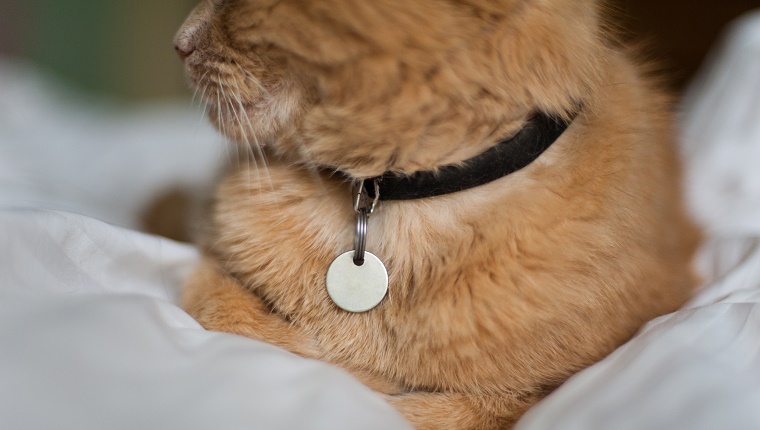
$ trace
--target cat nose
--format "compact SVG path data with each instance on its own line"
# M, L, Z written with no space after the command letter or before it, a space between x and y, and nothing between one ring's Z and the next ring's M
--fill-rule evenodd
M212 18L216 7L219 0L207 0L200 3L190 14L179 30L175 37L174 44L175 49L180 58L185 62L197 49L199 44L203 44L202 40L207 37L208 25Z
M175 50L181 59L184 61L189 57L195 52L195 48L189 40L191 38L179 38L175 41L174 46Z

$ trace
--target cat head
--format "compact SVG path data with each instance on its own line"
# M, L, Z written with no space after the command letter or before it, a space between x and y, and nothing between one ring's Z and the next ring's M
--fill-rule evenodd
M176 36L175 45L186 66L191 82L208 102L209 119L225 134L242 144L262 145L293 162L342 170L358 178L378 175L388 171L411 173L465 160L516 131L532 111L564 114L591 93L599 80L605 50L596 0L204 0L192 13Z

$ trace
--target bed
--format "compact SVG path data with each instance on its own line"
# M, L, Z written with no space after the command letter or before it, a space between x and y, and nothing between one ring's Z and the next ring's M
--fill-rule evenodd
M123 108L75 94L30 66L0 59L0 405L0 429L405 429L411 427L383 400L336 367L298 357L263 343L226 334L207 332L177 306L178 288L199 257L192 246L137 231L142 210L152 197L176 186L204 192L228 158L225 147L192 107L169 104ZM760 429L760 167L760 13L753 13L735 23L705 69L693 83L681 106L680 129L690 212L705 227L706 239L694 263L704 283L685 308L649 322L634 338L605 359L576 375L525 415L516 428L521 429Z

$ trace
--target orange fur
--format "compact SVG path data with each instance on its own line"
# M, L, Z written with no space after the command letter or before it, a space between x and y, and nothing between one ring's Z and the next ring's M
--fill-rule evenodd
M578 370L604 357L648 320L677 308L686 300L695 281L688 267L699 236L682 212L678 168L673 149L669 100L640 72L640 67L606 41L595 0L372 0L206 0L193 14L176 38L192 79L210 104L209 116L225 134L256 150L252 158L270 157L266 172L234 168L220 186L205 247L208 255L185 289L185 308L207 328L241 334L343 367L383 394L419 429L485 429L510 427L529 406ZM379 307L361 315L338 310L325 292L325 275L332 258L352 248L353 215L348 184L316 167L327 166L363 178L389 171L408 173L466 160L515 132L535 110L564 115L581 101L583 110L564 135L530 167L492 183L455 194L420 200L383 202L371 219L368 249L386 262L390 277L389 295Z

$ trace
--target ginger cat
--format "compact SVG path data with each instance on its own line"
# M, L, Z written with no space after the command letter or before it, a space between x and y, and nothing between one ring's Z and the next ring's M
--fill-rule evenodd
M185 288L184 307L207 329L240 334L342 367L382 394L418 429L509 429L524 411L574 373L604 357L654 317L675 310L686 301L695 282L689 267L699 236L682 211L678 166L674 153L669 100L607 34L598 0L203 0L180 30L175 42L191 80L207 101L209 117L222 132L252 154L220 184L204 249L206 257ZM372 310L355 314L337 307L326 290L326 273L337 255L353 249L355 219L351 182L390 173L400 176L466 165L467 161L524 130L537 112L563 119L568 127L550 147L521 170L481 185L438 196L380 202L370 220L366 247L387 265L388 295Z

